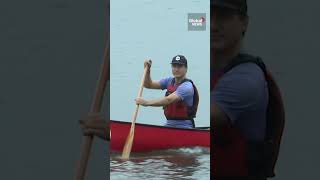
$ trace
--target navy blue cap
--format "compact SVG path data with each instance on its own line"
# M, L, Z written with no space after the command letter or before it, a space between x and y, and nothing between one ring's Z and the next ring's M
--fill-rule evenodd
M181 64L187 66L187 58L186 60L185 56L181 55L177 55L173 57L172 60L171 64Z
M212 7L213 6L227 8L239 11L241 14L245 14L246 16L247 12L247 0L211 0L210 2Z

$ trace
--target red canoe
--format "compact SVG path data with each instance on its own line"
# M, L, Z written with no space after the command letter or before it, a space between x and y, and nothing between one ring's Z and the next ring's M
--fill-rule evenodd
M136 123L135 128L135 132L133 144L132 148L132 152L144 152L164 149L168 149L186 147L193 147L197 146L204 147L210 147L210 130L198 129L186 129L166 127L162 126L150 125ZM131 122L123 122L110 120L111 136L111 141L110 143L111 147L111 151L122 152L124 144L130 130Z

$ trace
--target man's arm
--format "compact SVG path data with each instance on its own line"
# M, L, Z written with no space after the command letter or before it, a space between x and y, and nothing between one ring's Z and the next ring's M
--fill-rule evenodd
M150 100L146 100L142 98L139 98L135 99L136 103L141 105L144 106L153 106L157 107L166 106L170 104L181 100L181 99L175 92L173 93L168 96L158 99Z
M230 143L231 138L226 133L226 129L227 131L230 127L231 129L231 122L229 118L225 112L215 103L214 102L211 106L211 112L210 110L211 118L212 122L211 122L213 133L213 144L226 144Z
M212 124L213 124L215 130L216 128L219 129L225 127L230 126L230 120L226 114L226 113L222 111L220 107L215 103L214 102L211 106L210 115L211 113L211 119L213 120Z
M162 89L160 82L161 81L152 81L150 74L150 69L147 71L146 78L144 83L144 87L150 89Z
M144 86L145 88L154 89L162 89L161 85L159 81L152 81L150 73L151 75L151 69L150 71L152 62L151 60L146 60L144 63L144 67L147 67L148 68L147 71L145 79Z

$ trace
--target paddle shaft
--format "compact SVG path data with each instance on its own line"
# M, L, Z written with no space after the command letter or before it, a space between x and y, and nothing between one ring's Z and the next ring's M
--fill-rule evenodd
M99 113L101 109L101 106L103 101L103 97L105 90L106 84L109 79L109 57L110 59L109 52L109 40L107 40L107 43L105 49L103 61L101 68L100 74L95 93L91 106L90 112L93 113ZM90 153L93 140L93 136L83 136L82 144L81 148L80 159L78 163L76 173L75 180L83 180L85 176L87 166Z
M131 126L130 131L126 140L126 142L123 150L122 157L123 159L127 159L129 158L132 147L132 146L134 135L135 124L139 108L139 106L137 103L136 108L133 117ZM140 86L138 94L138 97L141 97L142 95L145 79L148 69L149 68L145 67L143 75Z

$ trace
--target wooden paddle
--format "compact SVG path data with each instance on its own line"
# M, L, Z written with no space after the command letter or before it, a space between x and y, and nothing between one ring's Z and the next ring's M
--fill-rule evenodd
M109 81L110 77L109 72L109 58L110 60L109 51L109 40L107 40L107 43L105 49L103 62L101 66L101 69L99 78L96 89L94 98L92 102L90 112L93 113L98 113L100 112L106 85L107 81ZM93 136L83 136L83 141L81 150L80 159L78 163L76 173L75 180L83 180L85 176L88 161L90 153L93 140Z
M130 154L131 152L133 141L134 136L135 124L139 108L139 106L137 103L136 108L133 117L133 118L129 134L128 134L122 154L122 159L129 159ZM146 74L148 70L148 67L145 67L144 70L143 76L141 82L140 89L139 87L138 97L141 97L142 95L144 85Z

